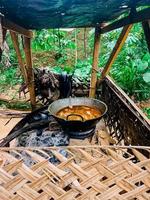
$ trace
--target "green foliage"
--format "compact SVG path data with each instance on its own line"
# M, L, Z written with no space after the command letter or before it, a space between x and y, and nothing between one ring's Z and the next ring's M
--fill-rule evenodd
M28 102L24 102L10 103L0 100L0 107L11 109L24 110L31 110L31 104Z
M73 35L67 35L67 32L63 31L55 30L47 29L49 30L44 29L43 30L37 31L35 33L35 37L32 43L32 49L35 51L48 51L52 50L58 52L64 50L65 48L74 49L75 49L75 44L72 40Z
M144 108L143 111L147 116L150 120L150 108Z
M133 25L133 27L127 39L125 44L114 63L112 68L110 74L116 82L128 95L133 96L137 100L145 100L150 98L150 54L146 52L148 52L142 28L140 24ZM77 65L73 67L66 66L62 67L60 62L60 67L56 66L53 70L58 73L62 73L64 71L68 73L72 73L76 76L82 77L84 79L89 79L91 71L93 43L94 33L94 28L89 31L87 51L88 53L88 59L84 60L78 60ZM99 60L99 67L104 67L107 61L120 33L121 29L118 29L111 32L107 33L102 36L102 39Z
M74 33L70 34L64 31L54 30L47 30L43 29L43 30L35 32L35 37L32 43L32 46L33 52L39 52L48 51L52 54L54 54L54 57L57 62L57 65L65 65L68 59L73 59L74 49L75 51L76 46L74 40Z
M150 82L150 54L146 52L148 52L143 32L142 28L140 24L135 24L137 25L134 25L127 39L125 44L114 63L112 68L110 74L114 79L119 86L128 94L135 97L137 101L138 100L144 100L150 98L150 88L149 90L150 85L149 80ZM102 39L102 45L100 59L100 67L106 66L105 65L107 60L112 50L119 35L120 31L121 30L115 30L115 31L105 34L104 35Z
M68 66L63 67L57 66L54 67L50 70L56 73L62 73L64 72L68 74L73 74L75 78L76 77L79 77L84 80L89 80L91 72L92 67L91 60L92 59L89 59L85 60L78 60L76 66L72 67Z
M17 68L12 66L13 67L8 68L4 70L3 71L0 67L0 87L1 85L0 90L2 87L3 86L7 87L5 86L11 87L22 82L22 80L21 76L18 75L18 70Z
M49 66L52 71L59 73L65 72L69 74L74 74L74 76L78 76L86 80L88 80L90 77L92 65L92 57L94 38L94 29L87 29L87 45L86 50L88 57L87 59L83 59L84 55L80 54L84 54L83 47L84 49L83 40L83 29L79 29L75 31L70 32L60 31L56 29L54 30L45 30L35 31L35 36L32 42L33 58L33 63L36 62L36 66ZM119 86L128 94L133 97L137 100L144 100L150 98L150 56L147 52L147 46L145 41L144 34L140 23L133 26L125 44L114 63L112 68L110 74L114 79ZM0 65L0 85L7 85L8 83L12 86L16 84L21 82L21 78L18 78L16 67L16 55L11 42L9 34L6 39L10 49L9 54L10 62L12 66L7 69L4 66ZM116 42L121 30L118 29L111 32L102 35L101 40L101 44L99 60L99 68L104 67ZM75 52L78 47L78 59L75 65ZM75 34L77 37L77 43L76 45L75 38ZM54 68L50 67L54 66Z
M128 65L123 66L119 66L115 65L111 71L111 74L112 76L117 82L123 90L131 96L132 95L134 95L135 96L137 100L142 100L149 99L150 97L150 86L149 82L150 80L149 74L150 76L150 68L149 70L150 62L150 56L148 53L141 59L133 60L129 60L128 63Z

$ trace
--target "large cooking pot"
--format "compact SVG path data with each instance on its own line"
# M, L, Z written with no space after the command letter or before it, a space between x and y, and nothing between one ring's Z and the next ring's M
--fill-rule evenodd
M107 111L107 107L105 103L96 99L81 97L77 97L73 98L69 98L61 99L57 100L50 104L50 105L48 108L48 109L50 113L58 122L61 126L63 130L70 131L85 131L95 127L97 123L104 115ZM101 116L100 117L84 121L81 118L81 122L80 120L67 120L60 118L56 115L59 111L71 105L72 106L83 106L94 107L100 111L101 112Z

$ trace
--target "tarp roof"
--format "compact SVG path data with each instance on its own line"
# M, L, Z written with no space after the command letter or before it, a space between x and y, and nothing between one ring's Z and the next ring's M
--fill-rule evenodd
M107 22L116 18L127 11L132 7L136 7L150 5L150 0L0 0L0 11L5 17L19 25L25 28L30 29L54 28L58 28L81 27L93 27L103 22Z

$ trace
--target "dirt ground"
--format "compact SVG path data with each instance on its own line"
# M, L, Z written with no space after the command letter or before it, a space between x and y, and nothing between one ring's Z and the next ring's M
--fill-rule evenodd
M14 117L12 118L11 116L7 116L6 113L8 114L9 113L19 114L18 115L21 113L29 113L29 111L22 111L24 112L16 110L4 109L0 109L0 139L4 138L11 130L22 118L23 117L16 116L18 117Z
M12 118L10 121L10 118L0 118L0 139L1 139L7 136L7 135L10 131L22 118Z

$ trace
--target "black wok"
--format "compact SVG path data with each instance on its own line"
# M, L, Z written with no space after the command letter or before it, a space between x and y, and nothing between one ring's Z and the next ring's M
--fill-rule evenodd
M61 99L57 100L50 104L50 105L48 108L48 110L52 116L56 119L61 126L63 130L70 131L85 131L95 127L97 123L104 115L107 111L107 105L103 102L96 99L81 97L77 97L73 98L69 98ZM94 107L99 110L102 114L100 117L84 121L83 120L81 117L81 121L77 120L67 120L60 118L57 116L56 115L58 112L64 108L68 107L69 106L85 106Z

